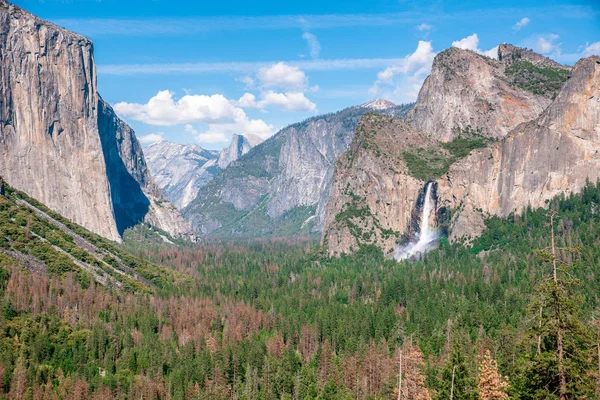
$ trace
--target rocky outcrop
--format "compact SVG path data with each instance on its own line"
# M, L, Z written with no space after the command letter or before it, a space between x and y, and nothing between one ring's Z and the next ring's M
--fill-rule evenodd
M498 60L508 66L514 65L524 61L539 67L560 69L569 71L571 67L564 66L553 60L537 53L532 50L515 46L507 43L499 44L498 51Z
M385 116L370 114L362 118L351 146L339 159L337 163L332 193L326 208L322 242L330 255L350 254L358 250L363 245L376 244L389 254L403 234L409 232L412 224L412 215L419 196L425 183L409 175L402 152L413 147L433 146L436 142L430 136L416 130L404 121Z
M231 141L230 145L220 151L207 151L196 145L184 145L173 143L163 140L146 147L144 153L153 177L167 199L180 209L185 208L197 196L199 189L208 183L220 169L226 168L230 164L248 152L252 147L261 142L260 138L250 135L246 136L234 134Z
M336 113L318 116L282 129L274 136L259 145L218 173L213 180L199 191L198 196L184 211L185 216L199 233L226 236L282 235L310 233L321 229L326 205L331 191L335 161L348 147L361 116L372 109L359 106L346 109ZM390 107L377 112L384 114L404 116L412 105Z
M42 202L54 210L96 233L113 240L120 240L120 235L125 228L146 219L157 221L156 213L161 215L159 228L177 236L189 233L189 229L179 214L157 204L162 198L147 169L140 146L133 131L117 117L112 110L99 96L96 86L96 70L93 55L93 45L89 40L44 21L4 1L0 1L0 121L2 128L0 140L0 173L9 184Z
M440 198L447 206L459 210L452 234L451 239L478 235L484 227L481 222L487 214L505 216L513 212L520 213L525 206L539 207L546 205L546 201L561 193L579 192L588 180L595 181L600 178L600 57L591 57L579 61L574 68L568 81L552 104L537 119L520 125L512 131L507 138L485 149L475 151L468 157L451 166L448 175L439 181L438 192Z
M230 143L227 147L220 151L216 164L219 168L224 169L232 162L237 160L248 152L251 148L257 145L261 142L261 138L250 135L247 137L243 135L234 134Z
M218 155L217 151L208 151L195 144L189 145L184 145L162 140L144 148L144 155L151 173L156 183L161 189L165 197L178 208L184 208L195 198L200 187L204 186L214 175L217 169L211 161L215 160Z
M416 129L431 133L440 141L449 142L459 136L466 129L472 129L489 138L500 139L504 137L519 124L534 119L552 102L547 96L529 91L513 82L511 76L507 75L507 63L489 58L468 50L451 48L440 53L435 57L431 73L426 79L419 93L417 101L408 118ZM534 58L523 49L529 60ZM508 48L505 44L500 50L506 52Z
M510 120L512 108L497 108L486 132L480 119L456 136L441 125L442 121L454 121L461 112L471 113L479 99L496 98L498 86L506 83L490 80L490 73L476 75L478 71L519 66L538 73L531 65L541 68L553 68L551 75L560 77L569 68L556 65L542 57L525 52L520 58L526 60L514 62L508 66L489 64L485 58L455 48L437 60L437 77L429 78L420 94L420 105L438 104L420 124L434 130L426 132L402 129L399 123L382 120L379 125L370 124L371 134L364 141L365 133L357 134L348 152L341 157L336 166L335 190L328 205L322 243L331 255L355 251L362 245L374 243L388 253L397 240L411 233L410 224L418 207L418 196L428 179L436 180L436 197L439 216L447 215L444 210L452 210L453 220L443 222L450 225L450 240L475 237L485 229L484 219L491 215L505 216L521 212L526 206L539 207L558 194L579 192L588 180L595 181L600 178L600 57L591 57L578 62L547 108L538 115L520 123L506 134L502 133L515 122ZM463 81L462 99L442 90L442 95L432 91L432 82L444 75L453 79L471 70L472 79ZM522 97L525 89L503 86L511 96L522 96L520 110L531 110L549 99L546 94ZM514 47L500 46L505 61L509 50L516 52ZM538 77L530 74L528 80L523 81L525 87L533 81L539 82ZM397 238L381 236L387 229L394 231ZM415 119L419 112L416 108L411 119L412 125L420 125ZM481 90L491 82L489 97ZM487 139L484 134L495 130L496 134ZM523 120L527 114L520 113L515 120ZM366 122L358 128L369 132ZM440 103L444 98L450 102L446 106ZM396 140L386 140L391 134ZM454 61L446 60L451 55Z

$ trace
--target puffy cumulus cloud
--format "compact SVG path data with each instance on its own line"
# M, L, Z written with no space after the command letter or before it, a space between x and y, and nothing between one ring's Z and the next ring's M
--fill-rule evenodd
M138 141L144 145L152 144L160 141L164 139L164 133L160 132L158 133L151 133L146 135L140 136L138 136Z
M269 88L277 88L291 90L304 90L308 84L308 80L304 72L298 66L291 66L282 62L280 62L272 65L260 68L257 74L257 78L264 87Z
M524 17L516 23L513 27L514 30L519 30L528 25L530 21L530 18L526 17Z
M584 49L583 54L585 57L594 56L592 55L600 56L600 41L598 42L592 43L590 44L586 43L586 45Z
M145 104L120 102L114 105L114 109L119 115L151 125L164 126L195 122L212 123L235 121L247 118L243 110L231 104L225 96L218 94L209 96L203 95L186 95L176 101L173 98L174 93L169 90L160 91Z
M207 143L226 142L233 133L244 134L252 134L264 138L271 136L274 132L272 126L259 119L249 119L245 112L240 108L220 94L210 96L200 95L186 95L177 101L173 99L173 93L169 91L160 91L145 104L129 103L118 103L114 105L114 109L120 116L133 119L151 125L172 125L185 124L185 131L195 136L199 142ZM203 123L208 125L208 129L204 131L198 131L190 124Z
M279 62L260 69L256 76L256 80L261 84L256 88L260 90L260 94L246 93L236 101L232 102L236 107L249 108L264 110L269 107L285 111L304 112L316 111L316 105L307 98L305 94L308 92L314 92L318 90L318 85L308 88L308 79L303 71L298 67Z
M261 93L261 100L257 100L256 96L250 93L246 93L235 103L239 106L245 108L252 108L264 110L266 107L272 106L278 109L286 111L303 112L316 111L316 105L307 98L303 92L290 92L280 93L272 91L266 91Z
M560 53L560 44L556 44L555 42L559 37L559 35L553 34L548 34L550 35L538 36L536 43L535 50L543 54L548 54L554 52Z
M321 48L321 47L320 43L317 38L314 34L308 32L304 32L302 36L302 38L307 42L309 49L309 53L312 59L318 59L320 54Z
M199 131L190 125L186 127L186 131L192 134L197 141L201 143L224 143L228 142L233 134L241 134L250 137L258 137L263 140L271 136L274 132L273 126L266 123L258 118L257 120L248 120L225 124L209 124L208 128L204 131Z
M371 95L376 96L383 94L386 98L390 98L402 102L414 101L426 76L430 73L432 63L436 53L434 52L430 41L418 41L417 50L400 61L399 65L389 67L377 74L377 80L369 91Z
M278 93L271 91L263 93L262 107L271 105L282 110L299 112L316 111L316 105L306 98L303 92L292 92Z
M498 46L492 48L484 51L479 48L479 37L475 32L474 34L459 40L452 42L452 47L473 51L491 58L497 59Z

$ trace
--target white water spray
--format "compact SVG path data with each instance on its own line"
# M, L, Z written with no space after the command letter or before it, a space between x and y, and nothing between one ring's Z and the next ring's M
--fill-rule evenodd
M395 258L398 260L417 258L424 253L436 246L438 237L438 233L435 227L435 218L432 225L431 215L433 210L435 213L435 201L432 195L431 190L433 182L428 182L426 185L421 218L419 226L419 233L416 241L413 241L403 246L396 248L395 253Z

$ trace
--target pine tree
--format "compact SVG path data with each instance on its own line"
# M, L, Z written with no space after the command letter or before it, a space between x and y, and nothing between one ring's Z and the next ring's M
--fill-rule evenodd
M484 355L480 363L479 380L478 389L479 387L479 400L499 400L508 399L509 397L506 391L508 384L499 373L498 370L497 362L492 358L489 350L487 350Z
M590 345L590 333L580 319L580 310L584 299L576 293L581 283L570 274L571 266L559 259L558 251L577 256L578 248L558 248L555 243L554 218L555 212L550 210L551 245L549 249L539 250L536 253L543 264L551 266L551 275L539 282L529 308L533 322L530 334L536 338L537 348L535 355L526 363L525 370L526 381L521 383L524 390L534 397L555 396L562 400L582 397L593 393L593 383L590 379L588 358Z
M450 399L455 400L472 400L476 398L476 385L467 364L463 349L456 343L452 347L452 352L441 373L441 384L437 395L437 399L444 400Z

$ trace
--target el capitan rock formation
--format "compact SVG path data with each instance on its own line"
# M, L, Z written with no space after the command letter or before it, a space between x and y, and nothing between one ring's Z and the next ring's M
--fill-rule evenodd
M124 229L142 221L151 223L175 236L184 236L190 233L189 227L173 207L164 201L147 169L140 146L133 131L115 115L110 106L102 100L97 91L93 46L90 40L46 22L19 8L0 0L0 122L2 129L0 140L0 173L9 184L35 198L77 223L111 240L119 240Z

